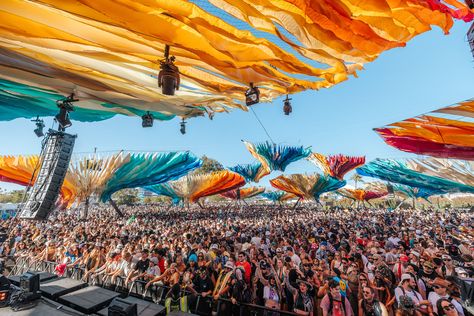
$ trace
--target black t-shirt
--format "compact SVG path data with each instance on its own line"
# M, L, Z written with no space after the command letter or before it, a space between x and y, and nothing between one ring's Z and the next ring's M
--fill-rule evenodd
M149 260L148 258L144 260L140 260L137 262L135 270L137 270L141 273L143 273L148 269L149 265Z
M198 293L207 292L211 290L213 290L213 285L211 280L208 276L204 279L199 276L196 276L193 282L194 284L194 288Z
M296 288L297 288L297 286L296 282L298 277L298 273L297 273L296 269L292 268L293 269L290 269L288 276L288 280L291 285Z

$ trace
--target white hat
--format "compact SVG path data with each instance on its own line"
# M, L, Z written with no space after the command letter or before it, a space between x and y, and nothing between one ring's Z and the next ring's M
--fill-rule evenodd
M233 270L235 269L235 264L233 262L229 261L227 261L224 267L229 268Z
M402 285L403 281L407 280L411 280L412 278L413 277L409 274L402 274L401 279L399 285L400 286Z
M153 262L156 266L158 263L158 258L154 257L153 256L150 260L150 262Z
M124 246L122 244L118 244L116 248L119 249L123 249Z
M212 244L210 247L210 249L218 249L218 248L217 244Z

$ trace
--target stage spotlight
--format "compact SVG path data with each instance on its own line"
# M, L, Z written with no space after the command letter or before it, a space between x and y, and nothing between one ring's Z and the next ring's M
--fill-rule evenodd
M185 125L186 123L184 119L183 119L180 124L180 130L181 134L184 134L182 135L186 134L186 125Z
M59 126L59 131L66 131L64 130L69 127L73 124L72 123L69 118L69 112L74 111L74 106L73 108L72 102L76 102L80 100L74 99L74 94L71 94L70 96L62 100L57 100L57 105L60 109L59 113L55 116L55 120L58 122Z
M148 112L142 116L142 127L145 128L152 127L153 125L154 118L152 114L149 112Z
M169 57L169 47L170 46L166 45L165 50L165 59L160 61L160 71L158 75L158 86L162 88L162 93L165 95L175 95L175 90L179 90L180 80L180 76L178 67L174 65L175 56Z
M34 133L38 136L36 137L43 137L44 135L43 128L44 130L45 125L43 120L38 118L40 117L39 116L35 119L30 121L35 122L36 126L36 129L34 129Z
M286 99L284 101L283 111L285 115L290 115L288 114L292 113L292 107L290 101L291 100L293 100L287 96L289 95L287 95Z
M258 87L255 87L253 83L250 83L249 88L245 93L246 101L246 105L248 106L253 105L259 103L259 100L260 92Z

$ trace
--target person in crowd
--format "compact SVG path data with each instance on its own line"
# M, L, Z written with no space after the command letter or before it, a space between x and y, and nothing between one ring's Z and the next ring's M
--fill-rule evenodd
M433 280L432 284L433 292L430 293L428 297L428 301L432 304L434 313L438 314L438 307L437 302L441 299L446 299L453 305L454 305L459 315L464 315L463 309L461 305L456 299L452 298L448 292L448 290L450 283L445 279L438 277Z
M457 309L454 304L451 303L449 299L443 298L442 298L437 301L436 308L437 312L438 311L437 315L440 316L457 316L462 314L459 314Z
M341 295L340 283L333 279L328 280L328 286L329 290L322 300L320 306L322 310L323 316L350 316L354 315L351 305L349 301L345 296Z
M375 299L375 290L371 287L366 285L362 287L363 298L359 301L358 310L358 316L388 316L388 312L384 304Z
M58 266L58 274L71 275L71 271L83 271L83 281L131 286L133 280L142 280L148 289L151 285L175 287L168 295L174 306L185 296L189 306L195 308L197 296L201 296L199 306L200 311L211 312L220 302L222 310L237 315L242 304L250 303L270 308L268 315L276 315L278 309L293 311L301 315L353 315L379 313L377 306L384 306L388 313L403 315L430 315L430 305L439 313L464 315L458 303L460 292L453 277L473 277L473 230L474 218L468 212L454 209L440 211L430 210L398 209L390 212L382 208L361 210L336 208L323 210L307 205L295 208L280 206L250 204L238 208L208 202L206 209L173 207L157 204L122 206L124 217L118 217L112 209L103 205L91 206L87 220L77 217L74 210L53 212L47 221L35 222L12 218L0 222L0 227L9 234L0 245L0 255L7 262L26 262L28 266L42 265ZM442 298L449 301L440 303L445 309L441 310L437 305ZM243 307L243 314L251 313Z

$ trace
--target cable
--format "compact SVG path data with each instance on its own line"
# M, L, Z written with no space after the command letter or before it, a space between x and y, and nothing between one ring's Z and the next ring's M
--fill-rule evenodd
M261 126L272 143L275 144L275 143L271 137L267 130L259 118L256 113L253 109L253 107L250 107L251 110L257 120Z

